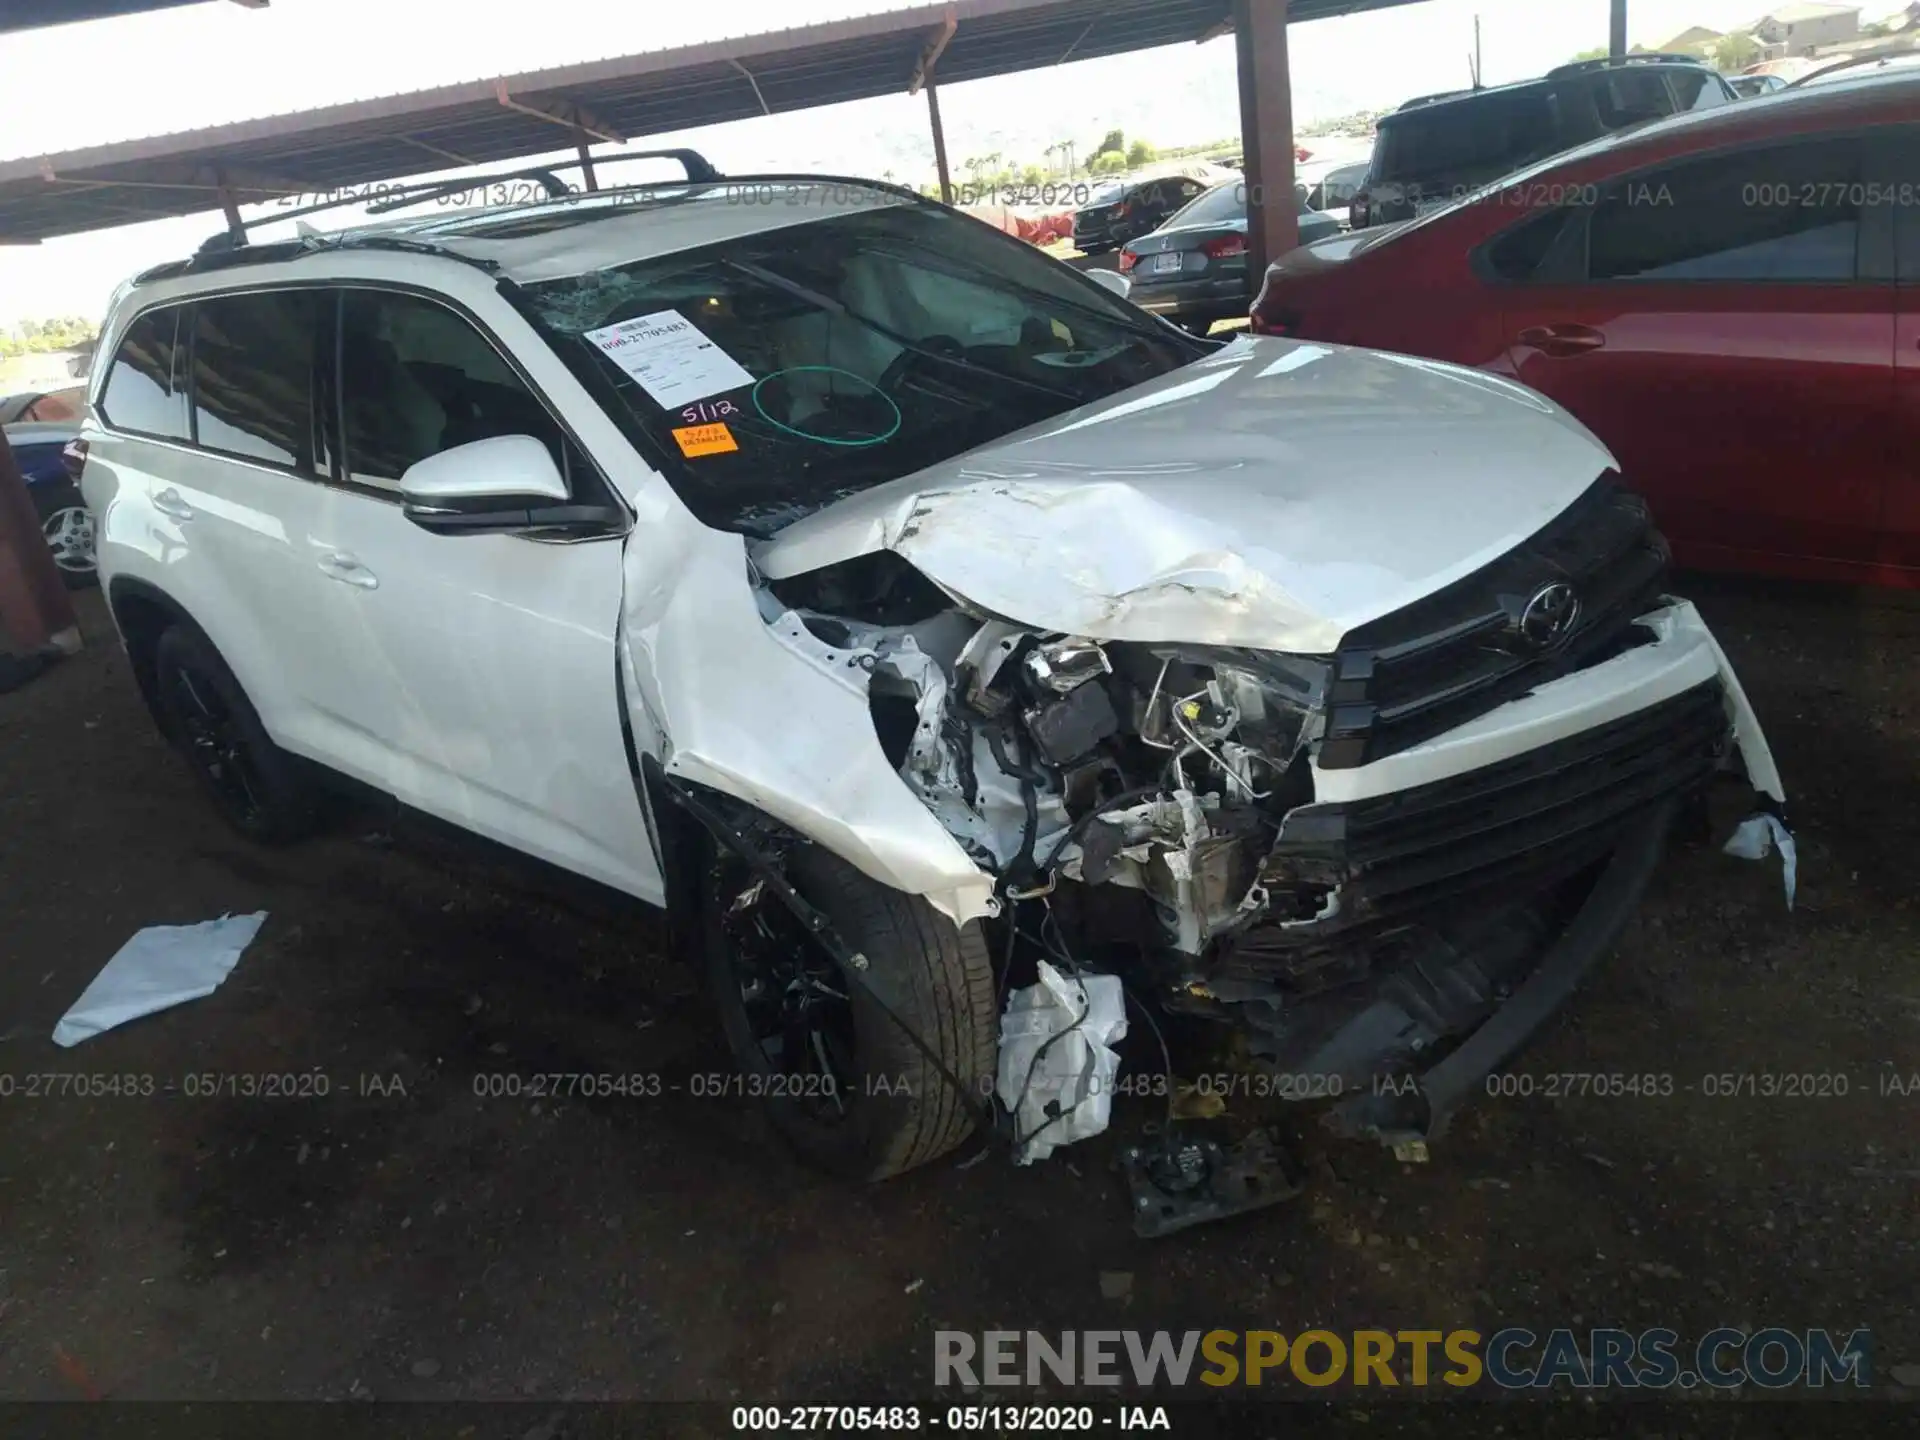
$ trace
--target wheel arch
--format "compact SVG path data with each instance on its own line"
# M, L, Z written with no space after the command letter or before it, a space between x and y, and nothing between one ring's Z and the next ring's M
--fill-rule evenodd
M172 624L184 624L205 635L204 628L171 596L150 582L131 576L116 576L106 585L107 603L140 692L157 725L165 726L157 700L155 653L161 634Z

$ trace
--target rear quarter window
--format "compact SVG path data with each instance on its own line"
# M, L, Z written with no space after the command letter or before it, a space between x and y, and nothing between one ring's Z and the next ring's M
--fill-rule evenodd
M1668 88L1665 76L1656 69L1621 69L1602 72L1594 77L1593 97L1599 120L1606 129L1615 130L1665 117L1674 112L1675 100Z
M129 325L113 357L101 393L99 408L102 417L115 429L167 439L186 440L189 434L185 387L183 306L169 306L146 311Z
M1370 179L1375 184L1414 184L1461 175L1496 175L1519 167L1529 159L1555 148L1556 118L1550 91L1543 87L1416 108L1381 124Z

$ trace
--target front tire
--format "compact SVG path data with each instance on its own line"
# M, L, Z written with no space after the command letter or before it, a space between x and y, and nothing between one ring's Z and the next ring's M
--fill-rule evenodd
M44 537L65 585L70 590L89 588L98 584L95 522L77 486L68 481L32 486L31 493Z
M321 818L316 798L293 759L271 741L247 696L210 641L195 628L177 623L162 632L154 652L155 698L163 729L182 754L221 816L244 837L261 844L285 844L305 837L317 829Z
M758 886L744 862L725 852L711 855L702 891L702 930L708 970L726 1039L750 1093L763 1094L771 1124L803 1159L833 1174L870 1181L888 1178L931 1161L959 1146L974 1126L974 1109L871 997L854 984L770 888ZM830 852L802 843L787 862L786 877L795 890L829 918L845 944L869 960L862 977L919 1036L974 1099L990 1095L997 1050L995 989L989 952L977 922L960 929L924 901L873 881Z

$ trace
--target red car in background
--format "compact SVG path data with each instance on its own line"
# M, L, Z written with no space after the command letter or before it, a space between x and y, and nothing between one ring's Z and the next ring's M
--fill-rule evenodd
M1653 123L1564 153L1421 219L1304 246L1271 266L1252 313L1255 331L1386 349L1474 366L1513 378L1564 405L1614 452L1626 483L1648 497L1683 566L1920 587L1920 77L1892 75L1809 87Z

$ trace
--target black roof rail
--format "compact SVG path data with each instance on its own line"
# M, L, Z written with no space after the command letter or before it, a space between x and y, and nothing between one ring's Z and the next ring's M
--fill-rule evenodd
M580 158L508 171L469 175L455 179L395 185L366 207L369 214L380 214L444 196L511 180L533 180L539 182L551 200L575 193L559 176L560 171L594 169L620 162L642 159L668 159L678 161L686 172L686 183L707 184L723 179L721 173L698 152L684 147L601 156L584 153ZM366 202L366 195L349 193L311 205L244 220L233 217L226 229L213 235L199 247L199 254L212 254L246 247L250 229Z
M133 285L192 274L297 259L310 254L352 249L388 249L446 257L498 275L499 264L416 235L347 231L311 233L258 245L231 244L227 231L212 236L190 257L158 264L134 276ZM721 183L730 185L819 184L863 188L929 207L943 208L940 202L912 187L871 178L825 173L770 172L727 177L708 167L708 173L693 180L643 182L577 193L558 183L560 195L548 197L580 199L596 194L617 194L651 190L678 190ZM526 178L569 167L563 164L513 174L470 177L458 185L471 186L512 178ZM425 191L411 201L459 191L444 188L455 182L431 182L425 186L400 188ZM681 153L672 151L611 157L615 160L650 158ZM355 202L343 200L290 213L300 215ZM264 224L291 217L287 211L249 223ZM398 209L392 202L378 202Z
M1406 101L1396 108L1397 113L1480 92L1476 87L1418 96Z
M1590 60L1573 62L1550 69L1546 75L1550 79L1602 70L1615 67L1649 63L1680 64L1710 69L1707 61L1702 57L1681 52L1647 52L1641 51L1615 57L1604 57Z
M1920 44L1911 42L1842 58L1807 73L1787 84L1786 88L1799 88L1805 86L1809 81L1851 69L1868 67L1889 61L1912 56L1920 52Z

